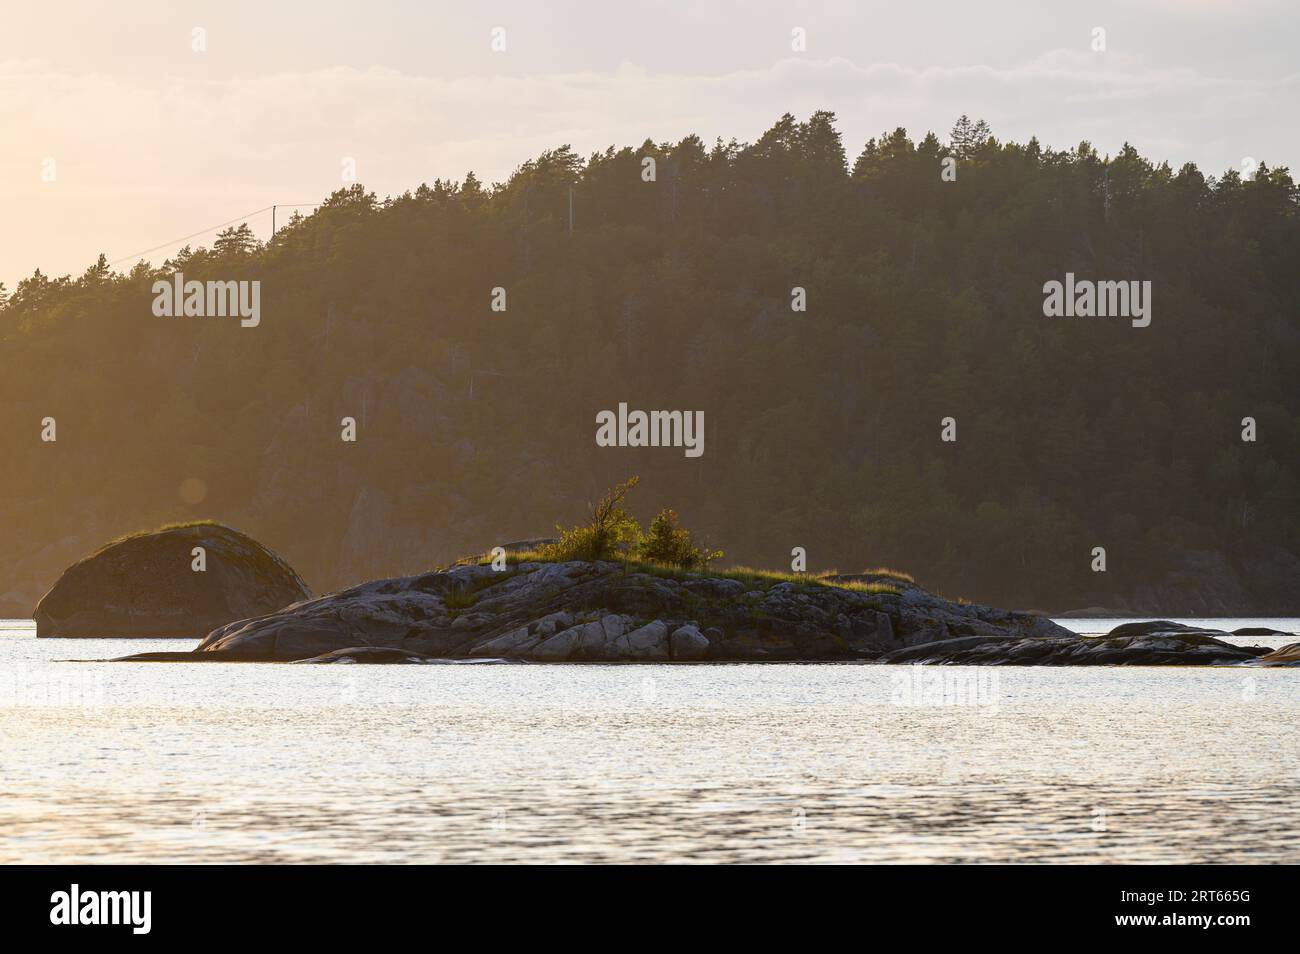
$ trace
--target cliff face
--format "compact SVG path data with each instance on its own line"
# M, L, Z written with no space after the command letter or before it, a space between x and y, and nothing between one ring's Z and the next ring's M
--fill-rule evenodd
M310 597L305 584L282 559L245 535L222 525L206 522L135 535L106 546L69 567L33 611L40 637L197 637L222 624L268 613Z
M1178 555L1172 566L1163 576L1138 584L1116 601L1116 607L1127 615L1173 615L1189 617L1260 616L1292 616L1300 613L1300 559L1281 547L1260 547L1246 550L1234 559L1218 551L1189 551Z

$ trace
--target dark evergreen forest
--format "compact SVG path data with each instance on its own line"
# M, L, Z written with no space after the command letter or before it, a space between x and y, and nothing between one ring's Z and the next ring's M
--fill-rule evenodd
M946 596L1052 612L1093 605L1145 613L1295 613L1300 571L1300 204L1287 168L1262 164L1250 179L1142 157L1131 146L1105 157L1086 142L1065 150L1000 140L964 117L945 138L896 129L847 152L830 112L799 120L787 114L753 144L686 138L581 156L562 146L525 163L503 184L439 180L386 199L352 184L260 244L246 226L224 230L214 243L118 273L101 260L78 277L32 276L0 295L0 582L0 611L25 614L67 565L115 536L172 521L209 517L239 528L281 553L318 593L374 576L412 572L581 519L590 500L632 473L642 477L633 506L645 522L664 505L727 553L722 562L788 568L792 546L807 548L810 569L896 566ZM690 460L677 448L597 448L594 415L623 401L633 408L703 410L706 453ZM154 317L152 282L180 269L186 279L261 280L261 325L246 329L231 319ZM1152 325L1141 329L1120 318L1044 318L1042 285L1069 272L1086 279L1152 281ZM356 443L339 440L342 417L358 421ZM956 418L956 442L941 442L941 418ZM1106 548L1107 572L1092 572L1093 547ZM793 287L806 288L807 311L791 311ZM39 439L45 417L57 420L57 442ZM506 311L491 310L492 288L507 289ZM1242 441L1244 417L1256 420L1257 441ZM655 181L643 180L644 157L655 158Z

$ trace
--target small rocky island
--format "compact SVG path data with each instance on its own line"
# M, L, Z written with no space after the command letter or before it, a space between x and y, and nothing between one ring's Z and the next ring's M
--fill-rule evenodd
M486 557L437 572L371 582L214 629L192 653L153 653L127 657L138 660L329 662L419 662L450 659L501 659L540 662L872 661L887 663L956 663L998 665L1221 665L1253 661L1270 650L1235 646L1207 633L1165 622L1138 624L1099 638L1080 637L1044 617L946 600L922 589L903 575L884 572L816 577L743 571L683 572L603 560L553 562L525 559L495 568Z
M211 521L200 521L134 534L111 542L67 569L33 611L38 637L201 637L226 622L263 615L308 598L311 594L297 573L276 554L241 532Z
M1123 625L1104 637L1082 637L1039 615L944 599L925 590L906 574L884 569L855 574L782 572L710 566L723 556L680 526L674 511L665 508L644 529L622 504L639 479L634 476L608 491L592 509L590 522L561 532L561 537L521 541L431 572L367 582L313 600L294 571L272 552L228 527L210 523L176 526L114 542L68 570L37 608L38 635L202 635L194 651L136 654L133 661L238 661L356 663L505 660L551 663L821 661L1001 665L1169 665L1294 664L1294 651L1233 645L1224 633L1200 631L1166 621ZM188 559L201 546L207 559L201 572Z

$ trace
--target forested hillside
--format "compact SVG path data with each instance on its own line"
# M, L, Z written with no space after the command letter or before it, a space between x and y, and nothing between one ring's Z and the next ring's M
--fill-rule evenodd
M215 244L119 274L100 263L74 279L33 275L8 293L0 312L0 611L29 610L67 564L120 533L206 516L239 528L282 554L318 593L377 575L410 572L579 519L602 490L633 473L643 478L632 506L644 520L667 504L734 562L782 568L801 545L812 569L894 565L947 596L1052 611L1095 605L1159 614L1300 612L1300 206L1287 170L1261 165L1252 178L1173 167L1126 149L1107 159L1086 143L1065 151L995 140L982 125L962 121L946 140L894 130L847 156L831 113L783 118L755 143L647 143L581 158L564 146L526 163L503 185L438 181L385 200L352 185L259 245L245 228L226 230ZM1152 324L1139 329L1123 318L1044 318L1042 285L1069 272L1088 279L1152 281ZM632 408L704 411L705 453L596 446L595 413L624 401ZM187 279L261 280L261 322L154 316L152 282L179 269ZM340 440L342 417L356 417L357 441ZM956 418L956 442L941 442L941 418ZM791 311L793 287L807 289L807 311ZM1106 548L1107 572L1092 572L1093 547ZM1242 418L1256 419L1258 440L1242 441ZM507 290L506 311L491 310L493 287ZM45 417L57 421L57 441L40 440ZM655 157L656 181L643 181L644 157ZM944 157L955 157L955 181L942 178Z

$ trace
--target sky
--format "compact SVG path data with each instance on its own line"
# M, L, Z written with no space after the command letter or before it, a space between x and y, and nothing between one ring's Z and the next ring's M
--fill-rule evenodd
M1290 0L1171 0L847 2L538 0L476 3L131 0L128 4L58 0L5 0L0 7L0 280L10 288L39 267L46 275L81 274L101 252L125 271L140 257L159 263L182 243L173 241L273 204L316 203L342 184L349 159L361 183L383 197L437 178L503 180L523 161L565 143L579 152L697 135L751 142L787 110L802 119L818 108L835 110L851 160L867 139L898 126L945 135L960 114L986 118L998 138L1068 148L1085 139L1107 154L1129 141L1151 159L1196 163L1211 175L1255 160L1300 167L1300 4ZM270 234L270 213L247 219L260 238ZM805 31L806 50L791 49L794 29ZM495 28L504 30L505 50L492 50ZM1105 51L1093 50L1096 28L1105 30ZM188 240L211 245L214 230Z

